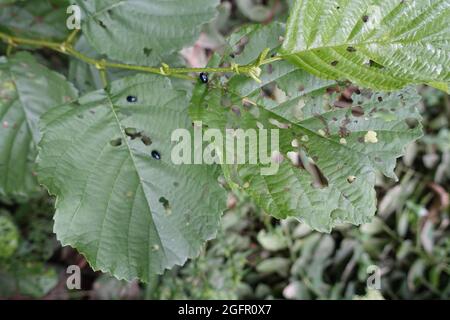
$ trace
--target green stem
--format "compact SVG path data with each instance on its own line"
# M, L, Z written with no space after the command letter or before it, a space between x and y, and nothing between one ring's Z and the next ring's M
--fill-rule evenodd
M214 68L210 67L200 68L173 68L164 64L160 67L142 66L119 63L103 60L98 60L85 55L73 48L72 44L74 41L79 31L75 29L64 42L59 43L51 41L18 37L11 36L0 31L0 39L11 47L23 45L41 48L47 48L54 51L71 56L86 63L94 66L100 70L105 70L108 68L131 70L150 73L189 80L195 80L195 78L187 74L192 73L230 73L243 74L251 77L258 81L255 71L261 66L267 64L284 59L280 56L264 59L260 58L250 64L244 65L240 65L234 64L228 67L222 67Z

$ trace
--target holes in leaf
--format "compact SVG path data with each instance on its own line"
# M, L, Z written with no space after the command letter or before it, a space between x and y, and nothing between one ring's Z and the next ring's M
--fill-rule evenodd
M350 132L347 127L350 123L351 121L348 116L347 114L346 116L341 122L341 124L339 128L339 133L340 137L344 138L350 135Z
M380 64L372 60L368 60L370 61L368 63L369 67L380 69L385 69L383 68L385 67Z
M301 169L305 169L310 175L312 179L311 187L318 189L322 189L327 188L329 184L328 180L323 173L316 163L320 160L316 157L313 159L308 156L302 148L297 152L289 152L288 157L291 161L294 166Z
M303 163L299 152L294 152L292 151L287 153L287 156L291 162L294 167L302 169L305 169L305 167Z
M239 107L237 106L232 106L232 108L231 109L234 114L238 117L242 116L241 115L241 112Z
M134 140L138 138L142 141L143 144L147 146L151 145L153 141L152 140L148 135L144 134L144 132L140 131L139 132L136 128L132 128L130 127L125 129L125 134L132 140Z
M97 20L97 22L102 28L107 29L107 27L103 21L101 20Z
M222 96L221 99L221 105L224 107L229 107L233 104L232 103L231 99L227 96Z
M346 50L351 53L352 53L357 51L356 48L349 46L349 48L348 46Z
M323 129L319 129L318 132L320 135L325 136L330 136L331 133L330 130L327 119L322 115L317 113L314 113L314 117L321 121L324 127Z
M280 152L276 151L275 150L272 154L271 159L272 163L279 164L280 164L284 161L284 157Z
M125 129L125 134L133 140L136 139L136 138L141 136L141 133L136 130L138 129L134 128L132 128L130 127Z
M307 169L313 178L313 180L312 187L320 189L323 189L329 186L329 184L328 180L320 169L316 164L311 163L308 170L308 167Z
M356 176L349 176L347 177L347 181L350 185L351 184L356 180Z
M242 100L242 104L244 108L249 109L253 106L254 106L258 105L253 101L247 98L243 98Z
M353 103L353 94L361 95L361 91L358 87L354 86L350 86L346 88L345 89L342 93L342 99L348 102ZM359 102L360 105L363 102Z
M126 197L130 199L133 198L134 194L132 191L127 191L125 194Z
M120 138L116 138L118 139L114 139L110 141L111 146L116 147L121 146L122 144L122 139Z
M354 102L352 98L352 97L355 92L358 96L361 92L359 88L355 86L349 86L349 87L342 91L341 95L338 97L337 101L334 102L334 106L338 108L344 108L351 107L352 103ZM341 91L336 91L339 92Z
M232 54L233 56L232 58L234 59L237 55L241 54L245 48L245 47L249 41L249 39L246 35L239 40L239 41L236 46L236 48Z
M336 60L331 62L331 66L337 66L339 62L339 61Z
M355 106L351 108L351 112L354 117L360 117L364 116L365 113L363 108L360 106Z
M367 15L365 15L362 17L362 21L365 23L367 23L369 20L369 16Z
M336 86L330 87L329 86L326 90L327 93L331 95L331 94L335 93L339 93L341 92L341 88L337 85Z

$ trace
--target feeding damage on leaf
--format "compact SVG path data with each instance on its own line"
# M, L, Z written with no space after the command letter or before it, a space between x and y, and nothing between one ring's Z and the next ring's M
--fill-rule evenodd
M167 60L176 60L177 52L183 48L193 44L200 33L202 25L212 20L216 14L216 9L220 0L186 0L164 1L155 2L146 0L124 1L109 0L95 1L76 0L75 3L81 8L83 19L81 28L91 46L98 52L107 56L111 59L131 64L138 65L156 66Z
M286 35L280 53L291 63L319 77L338 80L349 80L359 85L379 90L393 90L400 89L411 83L418 84L424 83L441 88L447 88L450 81L450 52L446 45L450 38L450 28L448 23L450 16L450 2L446 0L430 0L398 1L387 0L377 1L369 0L333 1L297 0L292 8L286 29Z
M232 165L222 165L227 180L230 185L243 191L256 201L267 212L278 218L295 217L317 230L329 232L333 226L343 223L361 224L370 220L376 209L374 185L376 172L380 171L388 177L396 179L394 171L396 160L403 153L406 146L421 136L421 126L411 127L407 125L409 119L421 120L417 108L420 98L414 88L408 88L398 92L387 93L379 92L375 93L352 86L339 86L333 81L321 80L284 62L274 62L264 68L261 78L263 83L257 83L241 75L216 79L208 89L198 87L191 102L190 114L193 120L201 120L208 128L272 129L280 129L280 154L275 157L281 168L274 175L262 176L259 172L261 166L248 164ZM232 59L251 59L251 53L246 47L253 41L252 35L258 34L259 28L248 27L238 31L230 37L231 48L238 47L233 51ZM347 45L344 50L350 54L357 54L356 46ZM330 65L337 68L341 65L340 60L331 60ZM269 30L274 24L269 27L261 27ZM224 56L226 62L230 57Z

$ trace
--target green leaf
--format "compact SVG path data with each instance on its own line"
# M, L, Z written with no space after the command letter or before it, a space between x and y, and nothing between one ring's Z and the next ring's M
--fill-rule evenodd
M16 36L44 38L46 39L51 38L57 40L62 40L68 35L69 31L66 25L66 21L68 17L66 11L70 1L64 0L51 0L49 1L34 1L18 2L14 5L1 8L0 13L0 27L5 27Z
M108 271L120 279L130 280L137 277L147 282L151 276L175 265L182 265L187 258L197 256L205 241L215 236L226 196L217 182L216 167L197 165L174 165L171 159L171 133L177 128L193 128L186 114L187 103L186 92L174 89L168 79L158 76L141 74L113 82L109 91L97 91L82 97L75 103L53 109L42 120L43 137L41 142L38 163L40 180L56 197L55 232L63 245L70 245L82 252L95 270ZM130 96L136 97L136 103L128 102ZM160 155L159 161L155 153Z
M237 7L242 14L249 19L253 21L262 22L270 20L272 13L271 7L275 4L271 4L266 6L256 3L252 0L237 0L236 3Z
M46 266L42 263L38 262L33 262L29 263L23 263L14 265L15 268L8 270L0 270L0 295L3 297L13 297L18 295L18 294L38 299L43 297L57 285L59 279L57 270L55 268Z
M228 44L225 51L225 61L234 61L234 62L242 65L251 63L257 58L263 50L267 48L274 49L280 46L280 40L285 30L284 24L278 22L274 22L267 25L257 24L253 24L245 25L230 35L227 40ZM234 58L230 57L226 55L230 55Z
M201 26L214 18L219 0L174 0L170 1L140 0L103 0L87 1L77 0L76 2L81 8L83 12L83 18L82 29L90 44L100 53L105 54L112 59L132 64L147 65L155 65L162 62L170 54L175 53L184 47L193 44L200 34Z
M450 78L450 0L425 0L403 1L381 0L297 0L289 18L286 35L281 52L287 60L301 68L319 77L338 80L349 80L359 85L380 90L393 90L402 88L409 84L429 83L436 87L448 89Z
M7 196L26 196L38 189L34 172L34 163L36 156L36 145L41 137L38 128L38 122L41 115L51 108L69 101L76 97L77 93L71 84L67 82L63 76L37 63L34 57L27 53L22 53L10 58L0 58L0 186L0 195Z
M288 246L287 241L282 232L280 229L276 229L275 231L271 232L267 232L264 230L262 230L258 233L257 238L258 242L260 243L263 248L269 251L278 251L284 249Z
M289 274L289 269L290 263L291 263L289 259L280 257L272 257L274 258L269 258L262 261L256 266L256 269L259 273L266 274L276 273L283 277L287 277Z
M280 151L284 159L274 175L262 175L261 168L268 166L259 164L222 165L226 177L231 186L247 193L266 211L277 218L295 217L319 231L330 231L333 226L343 223L361 224L369 221L375 212L376 206L374 185L376 172L380 171L389 177L396 178L393 171L397 158L402 154L407 144L421 136L421 128L417 121L420 117L416 108L421 99L413 88L389 94L364 92L353 95L353 102L343 107L340 103L340 95L326 93L332 82L320 80L300 70L286 72L287 64L282 62L273 64L271 74L264 74L261 85L243 76L234 76L226 85L217 83L207 88L197 86L191 105L191 115L194 120L200 120L209 128L279 129ZM273 81L286 90L285 95L278 101L265 97L261 92L261 88L265 88ZM292 77L285 82L282 77Z

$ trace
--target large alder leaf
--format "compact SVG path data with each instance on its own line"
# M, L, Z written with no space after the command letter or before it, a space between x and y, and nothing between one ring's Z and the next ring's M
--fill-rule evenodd
M8 29L8 31L16 36L31 37L46 39L62 40L68 35L70 31L66 26L66 22L69 16L66 12L70 0L49 0L47 1L19 1L13 5L2 7L0 10L0 27Z
M421 136L421 127L416 123L420 117L416 108L421 99L413 88L389 94L364 92L353 95L353 102L344 107L339 103L340 96L325 91L332 83L318 79L300 70L289 73L282 72L287 66L284 62L272 65L272 79L262 77L263 83L259 84L243 76L234 76L225 86L214 83L207 87L197 87L193 96L190 113L194 120L201 120L206 127L224 130L232 128L253 129L279 129L281 162L278 172L272 175L262 175L261 167L267 169L267 165L256 164L222 165L226 177L231 187L247 193L266 211L277 218L295 217L319 231L329 232L335 225L343 223L361 224L369 221L376 211L375 184L376 172L380 171L389 177L396 178L393 171L397 158L402 154L407 144ZM278 87L286 89L286 96L277 101L261 93L274 80ZM290 81L282 81L287 76ZM220 155L225 150L219 150Z
M43 136L38 161L38 171L40 180L57 198L54 230L63 245L70 245L82 252L95 270L107 271L119 278L130 280L137 277L146 282L151 276L175 265L181 265L189 258L197 255L205 241L215 236L223 206L223 191L217 182L216 167L197 165L174 165L171 160L171 133L177 128L192 128L186 109L188 104L186 92L174 89L169 80L159 76L141 74L113 82L110 89L93 92L68 105L56 108L46 114L42 121Z
M165 57L180 50L184 47L193 44L200 34L201 26L214 18L219 0L174 0L168 1L146 0L98 0L88 1L78 0L74 2L81 7L83 14L82 30L90 43L99 53L105 54L112 59L127 63L143 65L155 65L164 61Z
M450 80L450 0L403 0L296 0L287 25L287 30L281 53L289 61L315 75L323 78L339 80L349 80L359 85L380 90L392 90L402 88L409 84L426 83L447 91Z
M21 53L9 58L0 58L0 185L0 195L7 196L27 196L38 188L36 181L34 169L34 163L36 156L36 145L40 139L38 124L40 116L53 107L64 104L77 97L77 91L63 76L37 63L34 57L27 53Z

